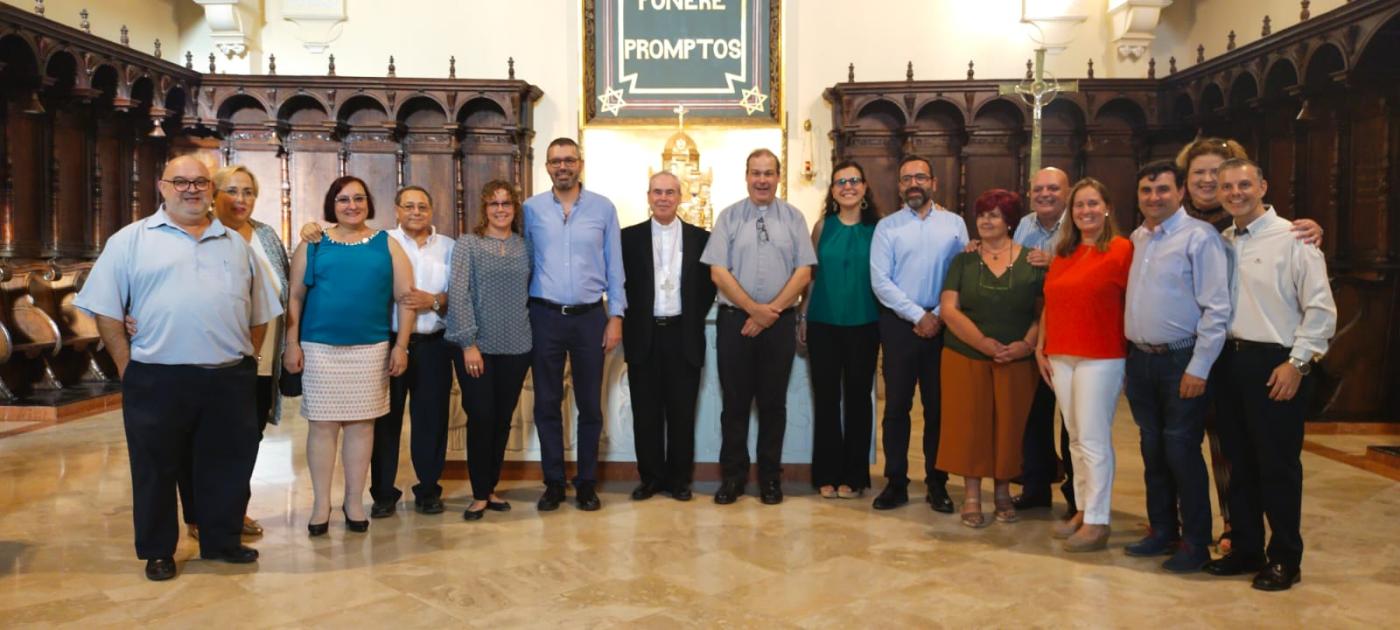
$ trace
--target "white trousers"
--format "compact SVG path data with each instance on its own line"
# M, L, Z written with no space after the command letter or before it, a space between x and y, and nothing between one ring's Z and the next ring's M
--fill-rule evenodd
M1111 431L1117 401L1123 386L1125 359L1092 359L1063 355L1049 356L1052 369L1052 384L1069 438L1069 446L1074 472L1074 486L1077 508L1084 513L1084 524L1107 525L1110 520L1112 486L1115 468Z

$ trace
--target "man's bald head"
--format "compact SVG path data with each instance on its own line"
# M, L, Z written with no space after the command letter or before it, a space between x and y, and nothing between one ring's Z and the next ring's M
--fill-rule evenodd
M1045 167L1036 172L1031 181L1030 196L1031 206L1042 225L1051 226L1062 217L1068 201L1070 182L1067 173L1057 167Z
M212 184L210 172L207 166L194 156L186 155L177 157L167 162L158 187L164 201L166 211L173 221L187 226L206 222L212 193Z

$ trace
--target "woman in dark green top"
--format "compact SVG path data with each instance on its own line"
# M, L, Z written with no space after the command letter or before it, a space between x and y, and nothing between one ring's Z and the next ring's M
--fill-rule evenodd
M855 498L870 486L868 454L871 446L873 407L871 395L879 343L876 300L872 290L869 268L870 245L879 216L861 166L851 160L836 164L822 219L814 225L812 237L819 261L807 294L800 306L798 340L807 345L814 403L813 481L824 498Z
M961 523L974 528L990 524L981 508L981 478L994 478L995 520L1008 523L1018 519L1009 492L1010 479L1021 473L1022 438L1039 376L1032 354L1037 340L1043 270L1028 263L1027 251L1012 240L1009 227L1017 224L1023 209L1019 195L997 188L982 194L975 203L976 223L980 242L976 250L957 255L949 266L941 296L941 314L948 329L940 367L942 391L956 394L941 397L942 420L937 461L938 469L964 476L966 489Z

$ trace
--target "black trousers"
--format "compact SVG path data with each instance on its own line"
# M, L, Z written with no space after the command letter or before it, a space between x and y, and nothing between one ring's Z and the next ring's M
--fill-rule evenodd
M1065 477L1060 489L1066 501L1071 508L1075 506L1072 465L1068 447L1069 439L1067 431L1062 427L1060 433L1060 457L1056 454L1054 425L1056 406L1056 398L1052 388L1040 378L1036 391L1023 438L1023 461L1022 484L1026 492L1045 492L1058 476L1059 466L1063 465Z
M791 310L785 311L772 326L753 337L742 336L741 330L749 315L731 307L720 306L717 324L717 364L722 396L720 463L724 482L744 483L749 476L750 458L748 448L750 413L756 402L758 411L758 429L756 449L759 482L779 481L781 477L781 459L786 420L786 396L796 344L795 315Z
M180 535L176 504L177 486L183 466L189 466L191 491L199 500L186 505L187 512L193 506L195 523L199 525L201 553L214 554L239 545L248 485L256 457L258 436L255 406L256 361L250 356L235 366L221 368L129 362L123 378L123 414L133 486L133 515L136 553L141 560L173 556Z
M532 301L529 308L533 347L532 370L534 401L534 418L541 449L541 465L545 484L562 484L565 480L564 444L562 409L564 363L568 359L577 412L577 472L573 483L596 483L599 445L603 424L601 401L604 357L602 343L608 317L601 305L581 314L568 315Z
M1300 529L1303 473L1300 457L1304 433L1304 417L1315 384L1313 375L1304 377L1297 393L1289 402L1269 400L1267 383L1273 370L1288 359L1289 349L1235 348L1233 342L1227 342L1218 364L1225 379L1225 386L1216 393L1217 427L1224 450L1231 463L1230 505L1233 549L1236 553L1267 554L1268 561L1299 567L1304 547ZM1265 517L1272 535L1265 550L1264 527Z
M403 493L395 487L406 398L411 420L410 455L418 482L412 489L417 502L441 497L442 489L438 482L441 477L445 462L451 384L453 365L462 361L461 349L445 339L442 332L428 334L414 334L410 337L408 366L404 373L390 379L390 412L375 421L373 447L371 456L370 493L374 503L394 503Z
M464 362L458 361L455 366L462 391L462 407L467 416L467 454L469 474L474 500L488 500L499 482L511 428L511 421L517 406L525 376L531 366L532 354L528 353L505 355L483 353L483 369L478 377L467 374Z
M270 420L275 386L274 379L270 376L257 375L256 380L256 411L259 443ZM195 517L192 461L188 456L181 468L177 482L178 495L182 510L183 520L186 525L197 525L196 515ZM247 505L251 498L251 472L250 470L249 486L244 505L244 513L247 514ZM254 451L254 461L256 462L257 450Z
M700 368L689 363L683 357L684 334L679 319L669 323L655 325L650 354L645 359L629 365L628 376L634 423L634 443L639 473L642 483L669 489L687 487L691 484L693 475L696 407L701 375Z
M871 395L880 342L877 324L845 326L808 322L807 341L814 408L814 437L812 467L812 477L814 486L845 485L857 490L871 486L869 456L873 423Z
M886 309L882 309L879 322L880 338L884 353L883 371L885 386L886 405L883 420L883 448L886 460L885 475L891 485L908 485L908 454L911 430L910 415L916 384L919 389L924 421L922 446L925 463L925 481L930 487L946 485L948 474L935 468L941 427L941 398L940 367L943 339L943 332L928 340L914 334L913 325Z

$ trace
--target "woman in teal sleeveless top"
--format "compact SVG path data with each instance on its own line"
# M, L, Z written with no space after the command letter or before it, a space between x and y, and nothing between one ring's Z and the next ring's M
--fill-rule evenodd
M292 283L286 323L285 370L302 373L302 416L309 421L306 451L313 484L314 502L308 526L309 535L318 536L327 532L331 509L329 495L339 432L344 431L343 458L345 497L342 510L349 530L362 532L368 529L362 497L372 448L374 420L389 412L388 377L402 373L407 365L407 344L417 315L413 309L396 304L396 297L413 288L412 264L397 242L365 223L374 217L374 203L363 180L347 175L333 182L324 199L323 220L335 223L316 244L301 243L295 253L290 276ZM396 307L401 325L391 350L391 317Z
M869 263L871 241L879 216L861 166L852 160L836 164L822 218L814 227L812 236L819 260L808 292L800 307L799 340L807 345L814 406L813 482L824 498L855 498L870 486L869 456L872 440L873 406L871 395L879 345L877 302L872 290Z

